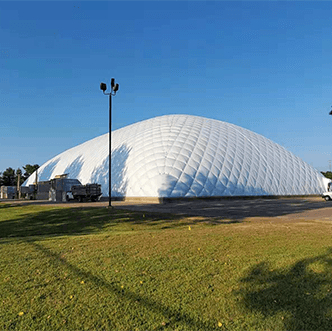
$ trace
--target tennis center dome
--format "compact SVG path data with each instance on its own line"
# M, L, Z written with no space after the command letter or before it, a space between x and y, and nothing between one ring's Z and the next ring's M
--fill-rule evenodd
M165 115L133 124L112 132L111 178L112 197L196 197L286 195L305 195L320 194L325 191L329 180L322 176L319 172L283 147L260 135L238 126L217 120L187 115ZM42 165L38 170L38 181L49 180L60 174L68 174L68 178L77 178L83 183L98 183L102 185L103 196L108 196L108 186L109 152L108 145L109 135L105 134L65 151ZM35 180L35 173L26 180L25 185L32 184Z

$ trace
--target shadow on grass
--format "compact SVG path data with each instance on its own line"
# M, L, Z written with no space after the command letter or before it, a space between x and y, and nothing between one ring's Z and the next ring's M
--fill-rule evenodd
M6 204L0 204L0 209L10 208L11 206L12 205L8 203Z
M190 327L191 330L214 330L216 326L209 322L204 322L191 316L185 312L174 310L161 302L154 301L144 296L139 295L127 289L123 290L118 286L105 280L89 271L84 271L70 263L61 257L61 254L57 254L37 242L30 240L26 240L27 243L31 245L41 253L48 257L51 263L57 267L63 265L68 268L80 279L84 279L91 282L97 286L111 292L128 301L134 305L137 301L142 306L157 313L161 313L168 320L168 324L185 324Z
M196 223L203 222L211 225L223 223L233 223L233 221L227 222L220 222L214 219L194 220L185 219L182 215L177 215L157 213L151 213L114 209L111 210L104 207L74 207L76 208L39 207L34 211L34 206L27 207L19 206L13 206L13 214L9 213L8 219L0 220L0 239L8 238L38 236L81 235L109 231L117 225L117 230L124 231L128 231L136 229L135 225L146 225L147 227L157 227L160 229L166 229L179 227Z
M241 280L245 284L245 288L237 293L242 297L242 302L246 308L253 312L257 311L261 313L266 317L273 316L279 314L284 314L283 319L285 330L332 330L332 250L330 247L326 253L316 257L300 260L287 270L278 269L272 270L268 263L261 263L255 266L249 273L248 277Z

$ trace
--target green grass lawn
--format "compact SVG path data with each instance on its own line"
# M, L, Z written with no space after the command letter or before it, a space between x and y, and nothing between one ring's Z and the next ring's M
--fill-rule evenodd
M331 224L324 221L288 223L264 221L230 223L214 220L118 210L111 211L106 208L65 208L45 206L13 206L1 203L0 208L0 330L332 330L332 259Z

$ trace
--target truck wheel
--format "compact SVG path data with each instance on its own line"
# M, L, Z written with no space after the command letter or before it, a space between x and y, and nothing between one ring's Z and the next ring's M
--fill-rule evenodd
M327 201L330 201L330 199L331 201L330 196L326 196L323 198Z

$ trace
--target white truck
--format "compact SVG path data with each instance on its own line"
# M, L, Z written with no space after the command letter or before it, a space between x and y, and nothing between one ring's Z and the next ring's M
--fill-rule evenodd
M328 181L327 186L327 191L326 191L322 194L322 198L327 201L328 201L332 200L332 181L329 179L326 178L324 179Z
M332 200L332 192L328 191L327 191L322 194L322 198L326 200L327 201L328 201Z

